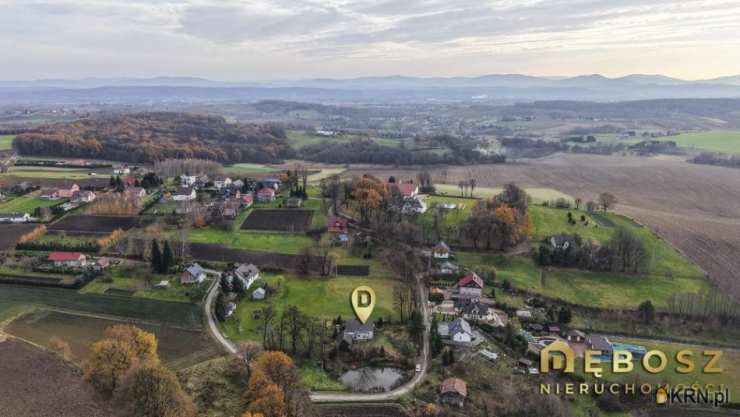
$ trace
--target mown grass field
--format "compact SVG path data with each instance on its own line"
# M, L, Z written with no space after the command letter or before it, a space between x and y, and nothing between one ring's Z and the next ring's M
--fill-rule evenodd
M15 212L26 212L32 215L35 209L41 207L49 207L60 204L61 200L54 201L46 200L38 198L42 191L38 190L19 197L13 198L0 204L0 212L6 213Z
M12 144L15 137L15 135L0 135L0 151L8 150L12 149Z
M613 228L605 227L601 225L588 213L582 210L553 208L536 205L530 205L529 210L529 215L534 227L533 241L538 242L549 236L560 234L578 234L585 238L593 239L599 242L606 242L613 234ZM576 221L575 225L568 223L568 212L572 213L573 219ZM581 216L585 216L587 222L581 222Z
M467 252L459 252L456 257L461 264L476 269L494 266L497 272L497 281L509 280L514 287L577 304L607 308L635 308L644 300L651 300L657 308L664 307L669 297L676 292L697 292L711 288L708 281L702 278L675 277L671 278L654 274L637 276L612 273L600 273L571 269L555 269L547 272L543 282L540 269L531 258L523 256L512 256L490 255Z
M616 337L608 337L611 341L638 345L643 346L649 350L659 350L665 353L668 359L668 365L665 371L657 375L646 372L642 367L640 360L634 363L635 368L634 372L616 374L612 372L610 363L606 363L602 366L605 371L603 378L608 381L614 381L628 383L634 382L636 378L642 383L649 383L654 385L667 383L672 385L681 384L688 386L695 384L703 386L708 384L723 385L730 389L731 395L740 392L740 379L736 378L740 371L740 351L725 350L718 366L724 371L718 374L703 374L703 369L706 364L707 358L702 355L702 351L709 348L702 346L688 345L673 343L661 343L636 339ZM694 352L695 369L687 374L680 374L674 371L678 365L676 361L676 353L681 350L689 350Z
M306 247L310 246L314 243L309 237L300 234L257 232L238 230L240 231L219 230L211 228L204 228L202 229L193 229L190 233L189 240L198 243L209 243L222 244L232 248L239 249L290 254L296 254Z
M671 141L675 141L678 146L713 152L718 152L732 154L740 154L740 131L713 131L681 134L677 136L672 136L660 138L659 140Z
M234 175L238 176L243 175L259 173L270 173L279 172L279 170L275 168L265 165L261 164L249 163L241 163L237 164L229 165L223 168L223 172L228 175Z
M535 203L539 202L555 200L559 198L563 198L572 202L573 198L565 193L549 188L531 187L533 188L525 188L525 190ZM490 198L501 193L503 189L498 187L476 187L473 193L473 198ZM455 197L459 197L463 194L457 185L449 184L435 184L437 194L443 194ZM469 197L469 189L465 194Z
M267 282L270 286L279 288L275 294L270 295L264 300L257 301L246 298L242 300L233 316L221 325L225 333L233 340L261 340L262 332L260 320L253 319L253 313L271 304L281 313L286 306L297 306L303 313L313 317L331 319L341 315L344 319L355 317L349 301L350 293L358 286L370 285L377 294L377 303L372 315L373 320L382 317L387 318L393 316L393 281L389 279L360 277L306 278L283 274L263 273L256 285Z
M102 178L106 179L111 176L106 174L105 175L101 174L94 176L89 175L90 170L83 169L69 168L43 167L29 166L14 166L7 172L0 175L0 177L7 176L11 176L27 178L67 179L72 180L77 180L93 178Z

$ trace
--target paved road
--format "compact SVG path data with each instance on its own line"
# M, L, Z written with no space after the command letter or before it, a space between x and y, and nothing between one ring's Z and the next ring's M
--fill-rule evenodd
M234 344L223 336L217 325L214 313L213 304L219 291L220 273L216 271L206 270L208 272L217 274L217 278L212 283L205 301L203 304L204 308L204 314L207 320L208 328L210 334L216 342L223 346L225 350L232 354L236 354L237 350Z

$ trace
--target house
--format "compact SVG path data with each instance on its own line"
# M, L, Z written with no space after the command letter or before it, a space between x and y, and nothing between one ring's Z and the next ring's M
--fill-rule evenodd
M611 343L606 336L600 335L590 335L586 340L586 344L590 350L596 350L601 351L601 356L605 358L611 358L613 352L613 348Z
M373 320L369 320L364 324L355 318L346 322L342 335L342 339L348 343L352 343L356 342L365 341L373 339L374 335L375 324Z
M222 213L225 218L231 219L236 218L239 214L241 210L241 202L238 200L228 200L223 203L221 209L222 207Z
M515 314L518 319L523 320L530 320L534 317L532 311L528 310L517 310Z
M74 184L67 188L63 187L58 189L58 192L59 198L72 198L75 192L80 192L80 187L76 184Z
M172 196L172 200L177 201L191 201L196 199L196 193L195 188L189 187L182 187Z
M471 320L486 321L490 321L494 319L494 315L493 311L489 306L478 301L473 301L469 299L460 299L455 302L455 310L466 319Z
M329 216L327 220L327 229L329 233L340 234L346 234L348 231L348 220L337 216Z
M228 177L222 176L216 176L213 181L213 184L216 189L220 190L228 187L232 184L232 180Z
M419 192L419 188L416 184L408 182L396 184L396 187L400 193L402 195L407 198L412 198L417 196Z
M12 213L0 213L0 223L25 223L30 222L32 218L29 213L14 212Z
M270 202L275 200L275 190L272 188L267 187L260 189L257 193L257 200L260 202Z
M437 269L439 274L450 275L458 274L460 271L460 267L452 262L446 261L438 265Z
M94 192L90 191L79 191L73 195L72 201L78 203L89 203L95 200L96 199L96 195Z
M206 277L206 272L199 264L195 263L189 267L182 273L180 278L181 284L199 284L203 282Z
M475 272L471 271L459 280L457 285L458 291L460 296L471 298L479 298L482 296L484 285L483 281Z
M296 197L291 197L286 200L286 208L298 208L302 207L303 203L303 199Z
M462 408L467 397L467 387L464 380L457 378L448 378L443 380L440 391L439 402L443 404L455 406Z
M116 175L129 175L131 171L129 167L124 165L125 166L118 167L113 170L113 174Z
M146 195L146 191L144 188L140 187L129 187L124 190L124 194L128 196L129 198L133 198L140 199L145 197Z
M52 263L55 267L62 268L76 268L83 267L87 265L87 259L85 255L79 252L53 252L48 255L47 260Z
M133 176L127 176L122 179L122 185L127 188L130 187L135 187L137 182L137 178Z
M187 188L191 187L195 185L197 181L197 176L193 175L181 175L180 178L180 186L183 187Z
M275 191L279 190L279 189L281 185L281 181L278 179L274 177L267 177L259 181L259 184L264 188L271 188Z
M581 343L585 342L586 338L586 334L583 332L579 330L572 329L563 333L562 336L569 342Z
M547 239L554 250L555 249L566 250L570 247L574 247L576 242L574 236L566 235L562 235L556 235L552 236Z
M266 294L266 292L264 288L257 288L252 294L252 299L255 300L262 300L265 298Z
M256 265L252 264L240 264L234 271L235 276L239 279L245 284L245 288L249 289L252 285L260 276L260 271Z
M244 208L248 208L252 206L253 202L253 194L251 193L246 193L240 195L241 202Z
M401 210L402 214L408 215L417 214L422 214L427 211L427 207L426 203L418 198L410 198L406 199L403 205Z
M434 246L432 250L432 254L435 259L448 259L450 255L450 249L448 245L444 241L440 241L437 245Z
M467 344L471 343L476 338L469 323L461 318L459 318L451 322L440 322L437 329L440 336L451 340L456 343Z
M55 189L43 189L40 194L39 198L52 201L60 199L59 191Z
M243 180L239 179L232 181L231 186L231 188L235 189L240 190L244 187L245 184Z
M35 186L31 183L27 181L23 181L13 186L11 190L15 193L18 194L24 194L31 190L35 188Z
M561 332L561 330L559 326L550 325L552 326L548 326L547 329L548 333L554 334L555 335L559 335Z

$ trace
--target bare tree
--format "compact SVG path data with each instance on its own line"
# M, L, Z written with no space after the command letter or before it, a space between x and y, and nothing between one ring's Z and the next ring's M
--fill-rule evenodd
M610 193L606 192L599 194L599 203L601 206L604 212L613 207L617 202L617 198L613 195Z

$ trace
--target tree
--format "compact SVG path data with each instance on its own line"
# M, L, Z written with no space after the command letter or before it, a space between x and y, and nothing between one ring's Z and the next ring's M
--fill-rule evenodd
M586 210L590 213L592 213L596 211L597 207L597 203L593 201L589 200L586 204Z
M629 272L636 273L645 268L648 257L647 250L642 240L632 232L626 228L620 227L612 238L607 244L607 248L611 251L611 270L619 272Z
M161 366L138 366L127 372L115 394L116 400L125 416L138 417L187 417L196 415L195 407L190 397L183 391L177 378L174 373Z
M285 417L286 413L286 408L285 395L278 385L270 381L264 373L258 370L253 371L249 381L248 396L250 403L247 411L253 415L261 415L265 417Z
M91 356L86 364L84 374L84 379L94 387L96 391L106 398L110 398L125 374L130 368L138 364L138 359L131 345L117 340L108 339L104 339L93 344Z
M49 340L48 344L50 349L56 353L56 354L65 359L69 359L72 355L70 344L60 338L56 336L52 336Z
M606 192L599 194L599 203L601 206L604 212L613 207L617 202L617 200L615 196L610 193Z
M165 242L162 255L162 266L165 274L169 272L169 268L173 267L175 264L175 259L174 254L168 240Z
M638 314L640 318L644 323L649 324L653 322L655 314L655 309L651 301L648 300L641 303L638 307Z
M563 307L559 310L558 315L558 322L561 324L567 324L571 322L572 317L572 313L570 309L566 307Z
M106 329L104 334L107 339L119 341L127 344L131 346L139 362L146 365L158 365L160 360L157 352L158 346L158 342L154 334L144 331L137 327L130 325L115 325Z
M159 245L156 239L152 239L151 260L151 270L159 274L162 270L163 263L162 260L162 254L160 250Z
M578 211L583 203L583 200L579 197L576 197L574 201L576 211L577 209Z

